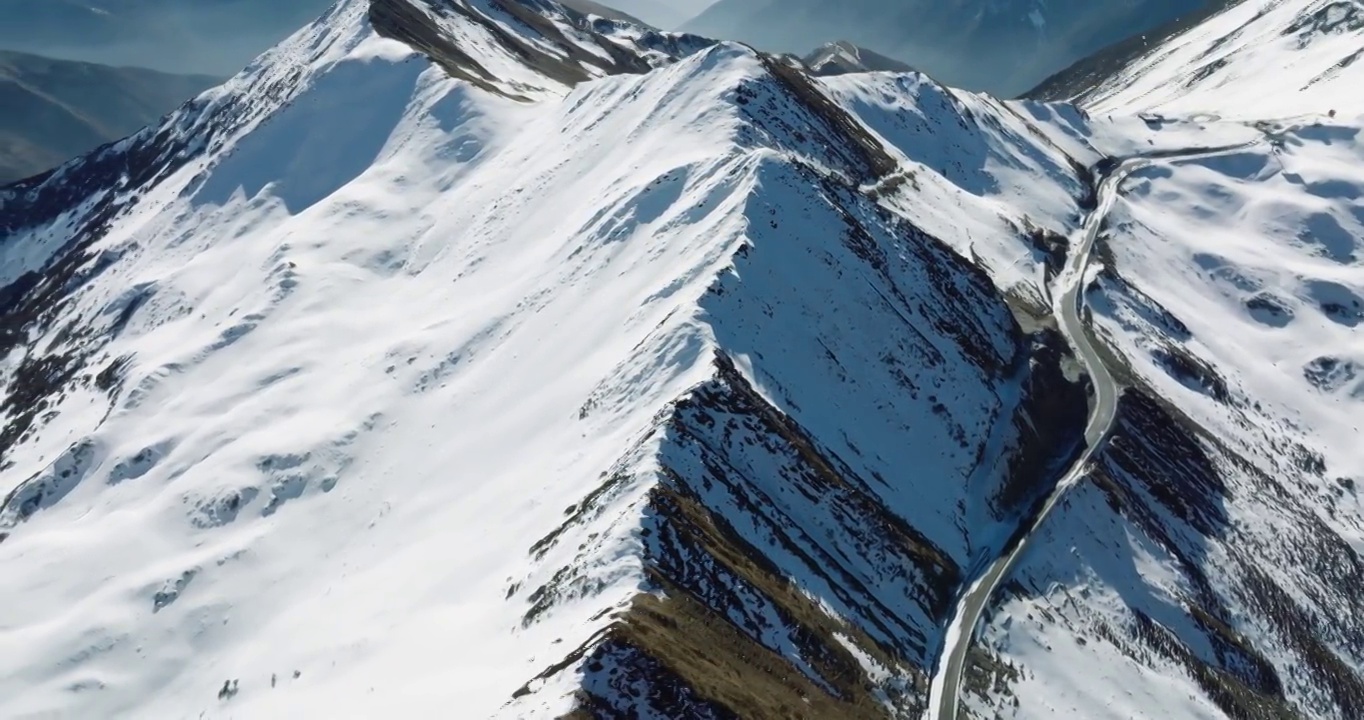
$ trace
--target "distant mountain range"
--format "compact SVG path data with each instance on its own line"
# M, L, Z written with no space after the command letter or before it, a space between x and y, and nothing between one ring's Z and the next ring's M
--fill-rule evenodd
M857 72L906 72L915 70L907 64L845 41L828 43L805 56L801 61L814 73L821 76L836 75Z
M61 60L0 50L0 143L0 185L35 174L106 143L126 136L152 122L198 92L216 83L218 78L201 75L176 75L136 68L124 68Z
M0 48L101 64L141 66L168 72L230 75L261 52L318 15L330 4L330 0L83 0L0 0Z
M1191 29L1220 12L1239 4L1242 0L1208 0L1201 7L1183 14L1149 30L1117 42L1081 59L1048 77L1026 93L1029 98L1049 100L1065 100L1086 92L1125 69L1135 61L1176 36Z
M841 38L906 62L951 85L1011 97L1027 91L1052 74L1105 47L1140 34L1211 4L1206 0L1130 0L1126 2L1098 2L1083 0L721 0L679 29L700 35L745 41L767 51L802 52Z

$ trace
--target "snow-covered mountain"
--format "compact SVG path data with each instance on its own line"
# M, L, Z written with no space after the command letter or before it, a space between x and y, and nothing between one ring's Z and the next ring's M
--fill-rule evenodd
M961 708L988 717L1353 716L1360 700L1360 504L1353 490L1364 464L1355 442L1364 360L1360 339L1358 117L1158 118L1122 97L1153 69L1111 86L1111 113L957 92L912 71L816 75L800 61L532 0L345 0L236 76L146 131L0 193L4 414L0 437L0 608L0 715L7 717L446 717L870 718L936 716L944 705L939 658L974 634L949 631L988 565L1018 546L967 657ZM1082 288L1086 338L1062 318L1067 288ZM1121 385L1113 422L1087 451L1087 436L1114 386ZM1103 378L1083 351L1102 347Z
M1087 480L1068 492L1023 554L983 631L972 708L984 716L1241 717L1355 717L1364 712L1360 587L1364 537L1356 486L1364 471L1358 442L1364 382L1357 370L1364 347L1356 328L1364 316L1364 286L1359 269L1364 237L1358 126L1312 122L1272 131L1265 141L1222 155L1143 168L1127 178L1100 238L1103 269L1088 293L1093 322L1126 386L1118 419ZM1209 124L1200 133L1225 133L1228 128Z
M846 40L907 63L952 86L990 92L1007 98L1021 94L1052 74L1109 45L1151 31L1180 18L1202 14L1207 7L1224 5L1231 0L1130 0L1099 2L1084 0L720 0L681 28L688 32L746 42L766 51L803 52L831 41Z
M1364 98L1356 91L1364 80L1364 65L1355 65L1364 55L1364 3L1359 0L1315 0L1295 2L1262 2L1239 3L1162 45L1161 50L1143 56L1107 81L1083 90L1083 103L1104 112L1136 108L1190 114L1202 112L1249 118L1338 113L1354 116L1364 112Z
M184 715L221 708L239 714L430 714L434 703L456 702L473 716L567 711L573 700L622 708L637 683L680 694L667 701L694 708L813 702L818 712L916 706L962 568L1011 527L1035 488L1014 481L1010 467L1045 468L1068 450L1064 428L1083 419L1078 388L1060 377L1055 336L1024 334L988 277L937 240L1012 245L1027 222L995 197L1016 193L1065 217L1083 192L1060 153L1033 146L1026 124L1001 107L899 75L827 86L756 52L579 16L545 3L349 1L159 127L5 193L3 221L10 287L3 561L12 579L5 645L6 714ZM937 202L893 212L873 197L918 184ZM970 107L999 125L968 131L959 123ZM1017 294L1030 297L1042 270L1019 270ZM890 146L845 106L906 144ZM1068 395L1076 401L1054 418L1040 409ZM963 155L931 136L954 133ZM738 672L765 691L723 679Z
M1364 345L1357 329L1364 316L1364 182L1358 88L1364 78L1351 59L1362 45L1359 2L1244 2L1178 34L1113 72L1072 88L1095 121L1141 112L1150 126L1238 144L1248 123L1264 135L1231 152L1137 168L1120 186L1099 237L1102 268L1086 298L1094 326L1128 387L1119 418L1086 483L1076 484L1023 552L984 626L969 670L966 708L984 717L1364 717L1364 632L1359 593L1364 535L1357 485L1364 476L1364 457L1358 445L1364 398ZM1054 118L1057 107L1029 103L1029 112Z
M838 41L825 44L805 56L802 61L814 74L824 76L860 72L909 72L914 69L903 63L845 41Z

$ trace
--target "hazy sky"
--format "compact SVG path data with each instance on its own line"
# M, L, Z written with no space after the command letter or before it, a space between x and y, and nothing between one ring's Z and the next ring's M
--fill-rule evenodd
M135 65L173 72L231 75L268 47L321 14L332 0L0 0L0 47L56 57L118 65Z
M0 48L70 59L117 65L133 65L180 73L202 73L224 76L233 74L262 51L323 13L333 0L0 0ZM597 0L661 25L679 23L699 13L714 0Z

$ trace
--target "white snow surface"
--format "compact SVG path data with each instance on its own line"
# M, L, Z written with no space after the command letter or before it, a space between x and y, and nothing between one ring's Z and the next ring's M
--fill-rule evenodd
M355 1L262 61L277 73L292 53L310 52L294 100L226 144L207 169L195 163L160 184L100 244L123 254L113 274L81 297L82 313L113 315L145 296L102 362L132 355L125 388L112 409L93 392L65 397L54 420L7 459L6 490L49 466L74 465L71 493L0 546L6 571L0 644L5 716L183 717L215 707L214 691L228 678L241 679L232 713L244 717L421 715L451 699L473 716L488 716L552 658L556 644L583 642L595 625L568 607L555 623L517 632L522 608L506 601L508 583L526 574L526 547L582 496L585 481L615 465L663 404L701 379L708 332L687 309L742 238L741 200L763 158L732 153L731 124L714 99L755 64L735 49L722 49L647 78L625 76L534 107L459 85L398 43L372 36ZM638 588L628 552L602 571L621 600ZM588 421L577 420L579 408L595 392L604 408ZM73 462L62 459L65 445L80 441L92 448ZM223 92L253 92L251 78L231 83ZM29 234L19 233L5 247L25 247ZM289 691L270 693L272 675Z
M109 338L87 365L88 377L119 368L123 379L109 397L89 379L72 385L6 457L0 489L16 492L0 520L0 716L23 717L423 717L460 707L460 716L554 716L570 708L571 673L508 706L514 691L584 643L642 588L640 480L613 498L597 522L533 562L526 549L610 473L649 479L656 469L658 414L712 375L717 331L759 393L793 409L784 387L814 406L801 417L825 437L861 423L840 454L857 454L852 437L903 453L864 461L859 470L913 468L934 485L904 485L884 499L962 565L1007 530L970 499L997 480L998 468L976 468L975 443L1003 442L1016 388L992 388L947 345L933 349L943 369L913 368L916 380L937 389L952 423L923 423L920 443L896 442L939 397L887 406L887 390L868 382L831 397L804 372L823 351L774 330L875 335L886 319L873 285L841 287L835 276L738 274L733 257L747 243L774 258L783 241L829 254L844 230L839 215L820 209L810 170L845 176L825 141L754 123L734 91L766 75L753 51L723 44L644 75L605 77L568 88L520 63L483 26L443 16L442 30L499 77L494 85L511 98L457 81L404 45L373 34L360 1L348 0L176 116L162 129L189 142L191 160L139 191L91 251L111 261L79 291L65 328L95 327ZM994 100L954 96L914 75L831 80L827 92L866 117L907 167L914 167L922 196L904 190L885 199L903 217L963 248L1016 263L1000 275L1016 285L1036 282L1034 263L1012 247L1023 214L1079 216L1069 204L1079 185L1057 152ZM596 590L529 624L510 597L580 562L575 549L591 531L594 553L582 571ZM0 244L9 279L36 268L75 230L79 212L13 231ZM784 324L763 323L743 308L697 302L716 282L783 303ZM1010 356L1007 312L1001 303L972 321L985 333L980 342ZM875 345L838 353L891 380ZM908 620L930 621L891 584L877 591ZM62 327L29 339L29 351L50 351L63 341ZM958 113L972 110L996 119L968 132ZM761 228L805 214L787 239ZM965 154L951 157L940 146L949 132ZM10 383L22 356L5 361Z
M1357 328L1364 319L1364 203L1359 127L1314 122L1275 128L1262 143L1204 159L1150 165L1126 180L1103 237L1110 273L1097 276L1088 299L1098 335L1136 382L1206 430L1199 444L1226 489L1181 487L1174 502L1149 487L1128 495L1095 474L1076 488L1040 529L1013 574L1014 588L1002 595L982 631L982 645L1021 674L1005 694L969 698L968 705L1013 717L1226 717L1187 665L1141 644L1154 636L1141 623L1165 629L1204 663L1224 662L1195 611L1220 618L1278 674L1287 701L1311 716L1331 716L1350 706L1309 672L1282 610L1267 612L1265 580L1281 588L1277 608L1291 603L1314 623L1310 629L1356 675L1363 670L1350 577L1364 548L1364 506L1356 490L1364 474L1364 451L1357 442L1364 410L1364 348ZM1212 122L1201 133L1235 142L1244 127ZM1118 462L1106 471L1121 486L1130 467ZM1114 509L1138 497L1146 509Z
M1336 112L1353 117L1364 115L1364 98L1359 91L1364 79L1364 9L1363 0L1244 0L1159 46L1085 96L1084 103L1095 113L1128 114L1137 110L1179 115L1214 113L1226 118L1263 119Z
M555 717L570 709L580 675L560 672L514 703L512 693L598 633L648 583L642 566L645 497L665 461L700 463L666 442L659 418L713 377L716 353L860 475L904 478L876 497L964 569L989 558L1012 530L982 502L1005 471L977 459L1014 441L1005 419L1019 402L1017 384L971 367L931 317L935 297L913 296L919 314L897 320L883 288L929 286L889 220L874 239L891 256L887 279L857 275L839 239L847 228L815 181L847 181L853 170L782 98L739 96L767 71L753 50L724 43L672 62L622 24L612 37L659 67L645 74L598 77L570 89L523 62L482 25L446 15L440 30L497 76L494 93L454 79L407 46L375 35L361 0L347 0L160 128L188 144L189 161L141 188L94 188L52 219L0 235L0 271L6 284L44 266L102 197L139 194L93 248L101 269L77 291L69 319L32 336L0 364L10 394L22 367L87 328L108 341L2 460L0 526L0 717L433 717ZM888 150L897 170L860 188L866 210L911 224L985 269L1001 293L1026 306L1047 306L1043 251L1025 242L1029 227L1068 236L1082 219L1080 168L1110 156L1256 143L1219 157L1153 165L1126 181L1102 243L1109 254L1087 298L1097 334L1135 381L1223 440L1240 465L1209 449L1228 479L1216 538L1188 529L1188 517L1160 516L1171 536L1155 539L1094 483L1081 482L1036 535L981 631L982 647L1022 672L1006 694L966 695L966 704L1012 717L1224 717L1182 663L1132 648L1137 612L1177 634L1199 658L1215 655L1191 618L1199 576L1284 681L1285 694L1312 715L1336 707L1311 677L1291 670L1297 656L1245 596L1239 552L1268 557L1263 572L1322 624L1324 641L1360 674L1351 604L1304 556L1364 551L1364 454L1357 441L1364 391L1364 284L1360 280L1364 146L1345 91L1358 65L1337 65L1359 39L1352 2L1247 3L1212 19L1138 64L1087 108L996 100L944 88L913 72L824 77L817 86ZM772 502L805 515L856 572L883 572L841 529L847 509L774 484ZM916 576L895 571L867 593L929 638L902 659L927 668L942 630L911 597ZM596 517L535 559L527 552L608 476L629 477ZM536 622L525 622L524 591L573 564L594 592L571 593ZM980 345L1008 358L1010 322L1003 304L956 309ZM909 676L838 637L884 697ZM937 420L926 399L889 404L896 371L934 390L950 421ZM783 459L756 446L734 453L757 477L786 478ZM918 342L945 360L889 369L885 358ZM1169 368L1174 345L1212 369L1199 380ZM859 616L792 569L791 577L850 623ZM494 21L551 56L563 50L505 17ZM122 381L107 393L92 378L119 367ZM563 28L586 52L606 52L578 30ZM745 110L762 100L781 110L774 119ZM1223 65L1194 81L1187 74L1223 56ZM1325 22L1285 35L1303 17Z

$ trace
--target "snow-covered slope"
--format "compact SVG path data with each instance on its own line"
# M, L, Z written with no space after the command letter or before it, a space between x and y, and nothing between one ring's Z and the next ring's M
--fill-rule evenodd
M1364 101L1357 89L1364 85L1364 31L1364 4L1357 0L1245 0L1158 45L1152 45L1132 63L1091 86L1069 88L1079 101L1098 112L1130 112L1137 109L1181 114L1213 113L1228 117L1256 119L1336 112L1353 116L1364 113Z
M1103 237L1104 268L1088 297L1096 329L1128 385L1117 425L1088 482L1073 490L1035 538L986 630L976 692L989 688L989 702L972 701L983 712L1015 717L1085 716L1198 717L1355 717L1364 711L1364 616L1356 589L1364 579L1364 509L1355 491L1364 469L1357 441L1364 393L1359 376L1364 289L1359 270L1364 231L1358 127L1309 124L1288 128L1259 145L1207 159L1151 166L1128 179Z
M788 59L531 0L344 0L322 18L156 127L0 193L0 335L4 392L0 433L0 715L7 717L449 717L855 718L922 717L956 603L977 575L1015 541L1082 448L1088 380L1052 316L1054 282L1087 218L1108 217L1085 315L1125 389L1112 434L1023 552L969 656L964 708L986 717L1353 716L1360 709L1360 508L1352 489L1364 470L1353 442L1360 393L1358 128L1309 120L1261 123L1089 114L1074 107L976 97L906 71L816 77ZM1104 198L1098 188L1121 156L1153 161ZM1192 148L1229 148L1177 163Z
M1089 297L1098 333L1113 348L1113 365L1129 375L1122 416L1089 484L1079 485L1040 533L985 634L997 678L1009 678L992 703L1021 717L1048 717L1058 710L1085 716L1101 707L1116 717L1353 717L1364 711L1359 587L1364 575L1361 505L1355 486L1364 475L1364 456L1357 448L1361 403L1359 322L1364 313L1364 285L1360 281L1361 223L1358 128L1306 124L1284 133L1279 142L1200 161L1147 169L1127 182L1124 202L1109 215L1105 267Z
M1359 169L1364 151L1350 56L1360 43L1356 3L1247 2L1190 29L1079 96L1087 112L1048 127L1117 126L1143 111L1157 157L1166 151L1158 137L1178 133L1228 150L1197 159L1155 159L1121 183L1100 239L1100 267L1086 297L1094 329L1126 387L1116 424L1086 481L1076 486L1037 532L985 622L968 677L967 709L985 717L1358 717L1364 714L1364 617L1357 589L1364 581L1364 508L1355 491L1364 474L1358 443L1363 396L1358 326L1364 318L1364 176ZM1062 118L1056 106L1025 104L1037 117Z
M1083 414L1080 386L1063 378L1056 334L1017 325L1042 292L1045 222L1063 231L1085 189L1066 158L1003 105L949 92L913 75L819 81L754 51L587 17L533 0L346 1L236 77L150 130L0 194L5 303L4 491L0 714L121 717L438 715L455 705L469 718L647 711L672 716L880 716L919 709L946 613L965 568L994 551L1070 452ZM952 247L1023 261L1006 273L1011 301Z

